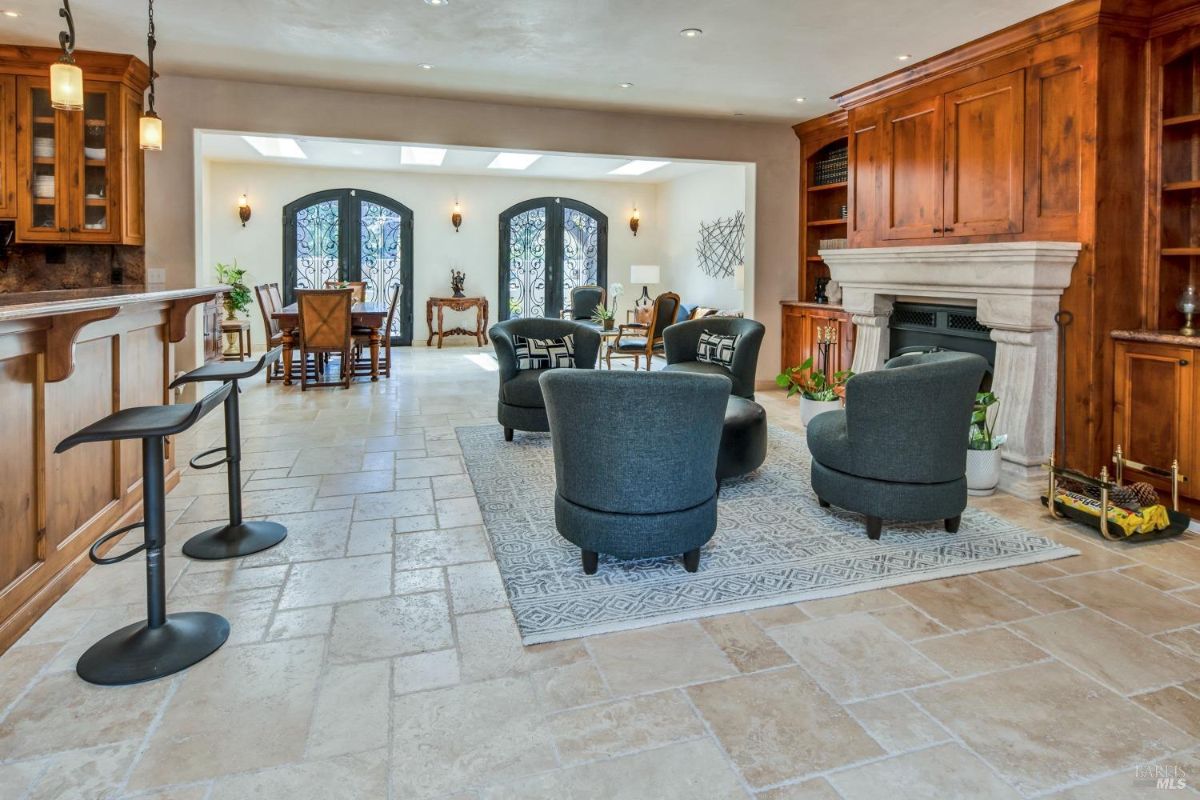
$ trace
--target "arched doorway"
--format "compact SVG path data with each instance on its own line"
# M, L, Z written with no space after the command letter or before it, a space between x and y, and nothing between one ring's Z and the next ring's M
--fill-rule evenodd
M283 294L285 303L293 302L295 289L322 288L328 280L366 281L366 300L386 304L390 288L398 283L403 286L400 303L391 333L392 345L410 345L412 340L412 211L394 199L369 191L353 189L334 189L311 193L284 206L284 237Z
M606 215L587 204L566 198L545 197L529 200L512 206L500 215L500 255L499 259L500 319L523 317L557 317L562 309L568 305L572 287L587 284L607 285L607 237L608 223Z

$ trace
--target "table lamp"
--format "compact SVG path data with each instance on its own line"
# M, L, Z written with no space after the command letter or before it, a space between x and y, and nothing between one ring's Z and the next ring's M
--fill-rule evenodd
M658 284L661 278L659 265L630 265L630 283L643 283L643 292L634 305L639 308L654 304L648 293L648 284Z

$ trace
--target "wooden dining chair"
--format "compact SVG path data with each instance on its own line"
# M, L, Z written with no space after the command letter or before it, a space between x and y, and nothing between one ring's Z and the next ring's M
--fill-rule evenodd
M366 282L360 281L349 281L329 280L324 283L326 289L339 289L348 288L353 291L353 303L362 303L366 302Z
M641 357L645 355L647 371L651 369L654 354L664 355L665 349L662 332L675 321L680 303L680 295L667 291L655 298L649 324L636 323L620 325L616 339L606 353L607 366L611 371L611 361L614 353L619 357L632 357L637 371Z
M299 344L302 364L301 385L303 392L310 386L307 367L310 354L320 361L323 357L336 354L340 356L340 380L335 382L323 381L324 374L320 371L311 386L338 386L348 389L353 375L351 319L353 292L347 289L329 289L325 290L296 290L299 324Z
M254 286L255 297L262 316L266 340L266 350L282 345L283 341L283 335L278 322L273 315L279 308L275 306L268 283ZM266 383L282 378L282 367L277 362L266 369Z

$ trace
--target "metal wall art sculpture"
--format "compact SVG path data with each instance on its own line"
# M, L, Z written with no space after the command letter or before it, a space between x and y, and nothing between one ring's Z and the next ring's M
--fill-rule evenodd
M701 271L709 277L718 278L733 277L736 266L744 263L745 227L745 214L739 211L729 218L719 218L710 223L701 222L699 228L699 240L697 246L697 262Z

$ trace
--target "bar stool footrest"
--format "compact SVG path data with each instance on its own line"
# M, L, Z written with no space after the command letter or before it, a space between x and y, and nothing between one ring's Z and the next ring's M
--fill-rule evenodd
M283 525L268 521L245 521L236 525L226 525L208 530L194 536L185 542L182 549L185 556L200 560L220 560L245 556L271 548L283 541L287 535L287 529Z
M89 549L89 557L92 562L98 565L109 565L119 563L147 549L145 542L130 550L117 556L107 557L102 557L98 555L100 548L110 540L123 535L135 529L144 527L144 521L140 521L112 531L97 539Z
M101 685L128 685L156 679L178 672L201 661L221 647L228 638L230 630L228 621L219 615L207 612L184 612L167 615L165 624L152 629L143 621L127 626L108 635L89 648L77 662L77 673L86 682Z
M227 464L230 460L227 456L219 460L205 464L200 464L196 463L198 460L219 452L227 452L227 446L220 446L202 452L197 454L190 459L188 463L191 468L199 470L205 470L214 468L223 464Z

